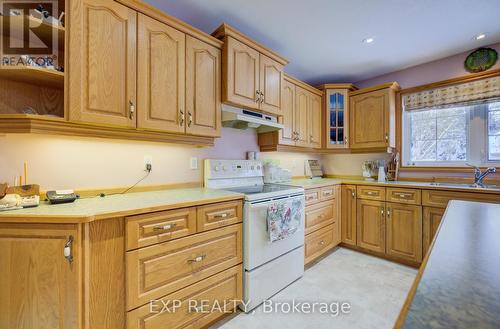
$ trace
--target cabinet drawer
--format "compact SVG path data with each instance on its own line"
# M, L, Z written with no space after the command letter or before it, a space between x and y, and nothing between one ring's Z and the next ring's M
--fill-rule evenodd
M383 187L371 186L357 186L357 198L360 199L374 200L381 201L385 201L385 188Z
M332 200L335 198L335 186L328 186L330 187L325 187L321 188L320 193L320 199L321 201Z
M427 206L442 208L446 208L449 201L452 200L478 201L483 202L487 202L500 203L500 194L491 194L472 192L460 192L440 190L422 190L422 205Z
M409 204L420 205L421 203L421 191L416 189L398 188L386 188L386 199L388 202L392 202Z
M331 224L334 219L335 209L335 204L331 201L326 201L307 207L305 211L305 234L308 234L317 230L329 224Z
M204 206L198 207L197 212L197 222L198 232L205 231L222 227L237 223L242 221L242 201L231 201L227 202Z
M196 208L186 208L159 212L127 217L126 222L127 250L134 249L182 237L196 233Z
M316 203L320 201L320 189L310 189L305 191L305 204L306 206L309 205Z
M212 275L242 262L242 224L238 224L214 230L136 250L127 252L126 258L127 276L127 310L146 304L152 299L159 298L180 289L206 278Z
M306 265L315 259L319 257L336 245L336 239L339 234L338 229L337 220L335 220L333 224L325 227L317 231L310 234L305 237L305 263Z
M209 312L214 305L220 305L220 308L228 312L234 309L238 305L234 302L242 299L242 266L235 266L211 277L157 300L150 304L148 304L127 313L127 329L173 329L190 327L199 328L203 327L225 314L217 312ZM168 305L171 312L165 311L161 312L163 305ZM173 300L177 303L175 309L173 307ZM204 301L203 308L200 301Z

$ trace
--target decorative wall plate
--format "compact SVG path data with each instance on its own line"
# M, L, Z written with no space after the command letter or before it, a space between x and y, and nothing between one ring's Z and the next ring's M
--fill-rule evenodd
M498 58L498 54L496 50L491 48L479 48L468 55L464 63L466 70L472 73L476 73L481 72L487 70L492 67L496 63Z

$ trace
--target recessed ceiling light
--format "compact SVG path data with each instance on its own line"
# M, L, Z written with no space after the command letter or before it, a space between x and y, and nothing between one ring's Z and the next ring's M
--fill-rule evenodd
M374 42L374 38L370 37L371 38L366 38L362 40L364 42L362 43L366 43L369 44Z
M485 33L481 33L475 36L476 41L477 40L480 40L485 38L486 36L486 34Z

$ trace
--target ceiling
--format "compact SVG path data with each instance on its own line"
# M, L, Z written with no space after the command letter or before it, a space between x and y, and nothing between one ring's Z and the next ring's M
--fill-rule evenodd
M287 73L312 84L328 82L355 82L463 52L477 47L500 42L500 0L349 0L145 0L150 4L208 33L212 32L223 22L228 23L264 45L286 57L291 63L284 68ZM487 32L487 37L481 41L475 40L474 35ZM361 41L369 36L376 40L368 45Z

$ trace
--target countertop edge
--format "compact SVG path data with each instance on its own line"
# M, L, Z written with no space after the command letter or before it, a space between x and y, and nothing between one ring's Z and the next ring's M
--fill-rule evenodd
M235 194L222 197L215 197L211 199L207 199L195 201L182 202L173 204L156 206L152 207L131 209L129 210L100 213L89 215L76 216L66 215L37 215L11 214L4 216L0 213L0 224L5 223L18 223L41 224L80 224L109 219L143 214L148 213L156 212L203 205L215 203L242 200L244 195Z

